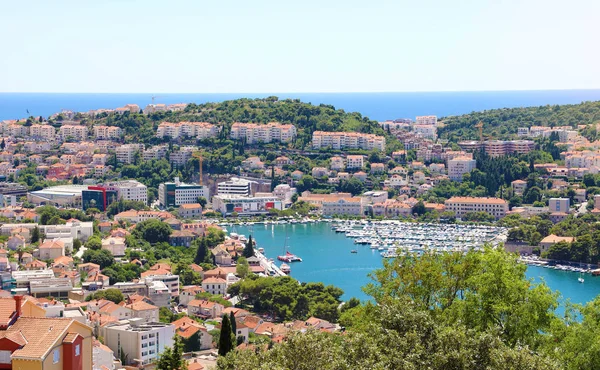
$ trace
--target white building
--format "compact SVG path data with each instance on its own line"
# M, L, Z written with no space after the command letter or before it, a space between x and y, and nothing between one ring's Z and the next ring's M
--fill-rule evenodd
M65 238L79 239L85 241L93 235L93 222L69 221L62 225L39 225L40 231L44 233L48 239Z
M415 133L421 135L422 137L434 140L437 138L437 129L435 125L427 124L417 124L412 126Z
M118 139L122 136L123 132L120 127L112 126L99 125L93 127L94 131L94 136L98 139Z
M348 155L346 159L347 165L345 166L349 169L359 169L363 168L364 164L364 157L361 155Z
M217 126L207 122L180 122L176 123L166 122L162 122L158 127L156 136L160 138L168 137L174 139L182 137L194 137L198 139L203 139L216 137L220 131Z
M130 164L133 163L136 151L140 153L144 150L144 144L126 144L118 147L115 151L118 162Z
M82 141L86 139L88 135L88 130L87 126L83 125L62 125L59 130L60 137L64 140L69 137L77 140Z
M252 181L234 177L224 182L218 183L217 187L217 191L218 195L236 195L247 196L251 195L251 187Z
M288 124L283 124L276 122L272 122L267 124L247 123L241 123L237 122L232 125L231 129L230 138L240 140L245 139L247 144L252 144L260 142L264 143L277 142L289 142L294 140L296 136L296 129L294 125Z
M459 218L463 217L465 214L475 212L485 212L493 216L497 219L499 219L505 216L508 209L508 204L504 199L489 197L453 197L445 201L445 210L452 212Z
M160 205L166 207L177 207L184 204L198 203L198 198L203 197L208 200L210 195L208 186L196 184L188 184L180 182L178 177L176 177L174 182L164 183L160 184L158 191Z
M297 193L297 189L289 186L290 185L284 184L280 184L275 187L273 191L273 195L274 195L281 200L287 203L291 202L292 196Z
M109 182L104 184L107 190L116 191L118 195L119 199L144 202L142 203L147 204L148 198L148 193L147 186L135 180L124 180L120 181Z
M553 198L549 199L549 209L551 213L558 212L565 213L569 213L570 207L570 199L568 198Z
M105 343L114 353L117 358L125 357L128 361L128 364L139 364L144 365L155 362L166 347L172 347L175 330L174 325L161 323L144 323L144 319L130 319L107 325L101 329Z
M102 240L102 249L108 250L114 256L124 256L126 247L125 243L125 239L122 237L112 237L112 236Z
M464 174L469 173L476 168L476 160L466 157L457 157L448 161L448 176L450 180L457 181L462 181Z
M385 151L385 137L372 134L368 134L352 132L333 132L315 131L313 134L312 147L315 149L326 148L330 148L338 150L345 148Z
M358 216L363 215L363 208L362 199L359 197L353 197L351 198L342 198L335 200L331 200L323 201L322 206L323 216L345 215Z
M433 115L428 115L430 116L417 116L415 121L416 125L437 125L437 116Z

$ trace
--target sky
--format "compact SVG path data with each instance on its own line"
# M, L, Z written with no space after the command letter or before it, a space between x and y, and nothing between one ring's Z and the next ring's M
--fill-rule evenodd
M171 0L167 1L145 0L52 0L0 0L0 92L92 92L207 93L456 91L570 89L600 88L599 60L600 0L397 0L393 1L315 0L290 1L280 0Z

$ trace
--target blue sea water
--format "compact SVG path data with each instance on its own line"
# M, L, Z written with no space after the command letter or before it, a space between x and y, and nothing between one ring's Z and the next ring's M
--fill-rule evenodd
M371 271L382 267L382 258L377 250L372 250L367 246L354 245L353 240L343 234L332 231L329 223L317 223L313 224L262 225L228 227L228 231L246 235L252 235L258 246L264 248L267 257L276 259L277 256L283 254L286 237L289 251L301 257L303 262L291 263L291 276L302 282L321 282L338 286L344 290L343 300L353 297L365 300L370 298L360 289L372 280L368 276ZM585 283L578 283L578 274L539 267L529 266L526 273L528 278L533 278L535 282L543 281L553 290L561 293L561 302L569 301L573 303L584 304L595 298L600 292L600 277L585 275ZM353 254L349 252L354 248L359 253ZM557 312L562 313L565 307L561 307Z
M281 98L297 98L305 102L316 104L328 104L352 112L358 112L372 119L381 120L400 118L413 118L418 115L431 115L444 116L464 114L476 111L498 108L513 107L538 106L552 104L574 104L586 101L600 100L600 90L548 90L544 91L499 91L477 92L412 92L390 93L280 93L258 94L245 93L217 94L206 93L200 94L157 94L156 103L189 103L219 102L243 97L250 98L257 98L269 96L277 96ZM116 108L132 102L143 107L152 102L152 94L133 93L129 94L59 93L0 93L0 120L21 118L33 115L46 117L63 109L82 112L102 108Z

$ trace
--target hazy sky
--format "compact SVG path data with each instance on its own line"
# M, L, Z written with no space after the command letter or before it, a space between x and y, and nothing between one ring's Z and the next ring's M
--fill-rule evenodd
M267 1L259 0L178 1L132 0L54 1L0 0L0 92L341 92L553 89L600 88L600 21L600 0L420 0L416 1L338 0Z

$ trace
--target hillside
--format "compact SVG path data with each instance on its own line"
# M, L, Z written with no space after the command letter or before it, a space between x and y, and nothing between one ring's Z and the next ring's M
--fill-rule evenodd
M291 123L295 125L298 131L298 138L293 146L297 149L305 149L312 139L312 132L317 130L328 131L349 131L384 135L388 134L375 122L357 112L349 113L331 106L322 104L318 106L302 102L296 99L279 100L276 96L263 99L241 99L226 101L221 103L189 104L183 112L164 112L156 113L146 116L141 114L105 115L95 119L94 124L105 124L119 126L125 130L127 142L140 142L149 143L156 142L153 136L157 125L164 121L173 122L186 121L207 122L224 125L221 140L228 137L230 127L233 122L245 122L266 123L275 121L283 123ZM396 140L388 136L391 141Z
M600 122L600 102L585 102L580 104L570 105L550 105L537 107L515 108L494 109L457 116L446 117L441 119L445 126L437 131L440 137L454 141L469 139L476 139L478 135L477 130L474 126L480 121L484 123L483 134L495 139L507 139L516 137L518 127L545 126L561 126L566 125L574 127L578 125ZM596 137L595 129L594 132L589 132L585 135Z

